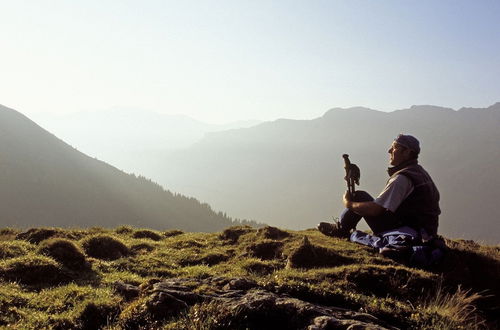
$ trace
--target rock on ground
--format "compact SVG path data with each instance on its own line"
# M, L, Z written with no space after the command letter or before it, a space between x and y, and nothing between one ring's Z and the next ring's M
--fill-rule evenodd
M255 282L242 278L233 278L211 277L204 279L192 279L174 278L139 287L126 286L126 291L131 291L142 290L141 295L147 295L145 302L146 309L153 319L165 319L178 316L190 306L201 303L220 302L221 309L218 321L222 328L272 329L281 328L289 328L315 330L342 329L398 329L371 315L337 307L325 306L294 298L287 295L274 293L259 287ZM201 285L212 288L209 294L202 294L194 292L191 288ZM123 282L116 286L124 289Z

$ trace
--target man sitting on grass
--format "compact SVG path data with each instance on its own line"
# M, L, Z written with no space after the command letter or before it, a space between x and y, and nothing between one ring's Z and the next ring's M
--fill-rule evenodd
M374 235L383 237L385 233L396 230L406 232L419 241L426 242L437 236L438 218L440 213L439 200L440 196L438 190L428 173L418 163L418 156L420 152L420 142L413 136L400 134L393 142L389 150L391 167L388 169L389 179L385 187L375 200L366 191L356 191L352 199L348 191L344 194L343 201L346 208L341 214L340 221L332 224L323 222L318 225L318 229L325 235L342 238L351 237L351 240L364 244L357 239L359 235L358 230L351 234L360 220L364 218Z

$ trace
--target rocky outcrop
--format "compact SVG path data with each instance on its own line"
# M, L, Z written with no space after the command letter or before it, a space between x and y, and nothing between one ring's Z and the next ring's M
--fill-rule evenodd
M219 308L217 313L211 317L217 318L218 328L223 329L237 328L258 329L306 329L310 330L331 329L398 329L371 315L337 307L325 306L295 298L285 294L275 293L258 286L254 281L243 278L231 278L211 277L204 279L189 279L173 278L135 287L127 284L127 290L117 291L122 292L139 290L143 300L143 306L142 310L148 313L147 317L156 320L178 316L196 304L218 303ZM198 293L195 287L211 288L205 293ZM123 282L116 286L123 288Z

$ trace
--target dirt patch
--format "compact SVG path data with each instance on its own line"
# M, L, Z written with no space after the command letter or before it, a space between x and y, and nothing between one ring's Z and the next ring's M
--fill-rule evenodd
M96 258L106 260L115 260L130 254L130 250L126 245L116 238L106 235L98 235L86 239L81 243L87 255Z
M236 226L225 229L219 236L219 238L227 241L232 244L236 243L241 235L254 231L253 227L247 226Z
M150 239L156 241L160 241L163 237L159 234L153 231L149 230L139 230L135 232L134 231L133 237L138 239L145 238Z
M276 240L280 240L291 236L292 235L287 232L279 229L275 227L270 226L266 226L257 230L258 235L262 235L264 238Z
M268 240L270 241L265 241L250 245L247 249L247 251L251 256L265 260L269 260L279 258L281 258L283 249L283 243L278 241L274 241Z
M62 239L56 238L52 239L46 240L40 243L39 252L43 254L51 257L66 267L70 269L77 270L82 270L90 267L86 260L85 255L81 249L73 242L66 239Z
M354 262L354 259L342 256L333 251L323 247L312 245L305 236L301 245L294 251L288 257L287 267L292 268L316 268L337 266L346 264L350 264Z

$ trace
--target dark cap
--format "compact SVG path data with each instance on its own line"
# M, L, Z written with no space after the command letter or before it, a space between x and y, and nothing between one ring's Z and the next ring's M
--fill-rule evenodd
M418 140L414 137L410 135L399 134L394 141L399 144L405 147L414 151L418 154L420 153L420 144Z

